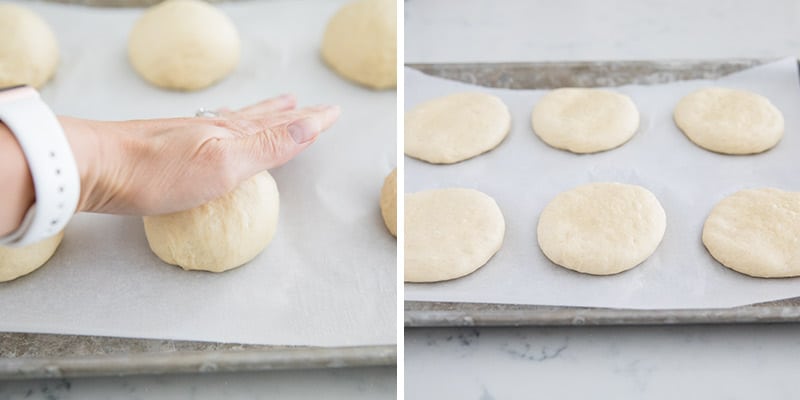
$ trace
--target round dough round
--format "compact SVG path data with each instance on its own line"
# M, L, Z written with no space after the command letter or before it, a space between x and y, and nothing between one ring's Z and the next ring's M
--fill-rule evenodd
M451 188L426 191L405 195L405 238L404 281L409 282L433 282L454 279L470 274L485 264L500 248L504 239L505 221L497 203L487 195L474 189Z
M57 249L63 239L64 233L62 232L36 243L22 247L6 247L0 246L0 282L9 281L30 273L42 266L50 259Z
M540 216L537 231L539 245L546 257L556 264L578 272L595 275L607 275L619 273L637 266L653 254L663 237L666 226L665 212L656 197L645 188L635 185L616 183L592 183L583 185L559 194L545 207Z
M268 172L264 171L243 182L238 188L222 197L201 206L188 210L165 215L144 217L145 232L151 249L160 259L169 264L177 265L187 270L202 270L216 272L222 272L243 265L254 258L263 251L273 238L277 225L279 210L279 196L276 183Z
M168 0L148 9L135 24L130 34L128 48L129 59L135 70L150 83L163 88L179 90L195 90L207 87L220 80L233 71L238 63L240 55L240 41L236 28L229 18L215 7L199 0Z
M705 149L724 154L753 154L763 152L775 146L783 136L784 128L783 114L765 97L748 91L722 88L708 88L696 91L682 98L674 109L674 119L676 124L692 142Z
M27 9L17 5L8 3L0 3L0 48L0 88L25 84L40 88L55 74L59 60L59 50L55 35L46 22L37 15Z
M347 79L374 89L382 89L395 88L397 83L397 46L396 42L397 28L397 8L395 0L356 0L345 5L330 19L323 37L321 53L323 59L333 71Z
M712 256L723 265L741 273L756 277L771 278L800 276L800 192L789 192L771 188L743 190L720 201L712 210L704 224L702 238L704 245Z
M509 132L511 125L511 118L508 108L499 97L477 92L465 92L432 99L416 106L405 114L405 154L412 157L436 164L450 164L468 159L493 149L500 144Z
M397 170L396 168L384 179L384 184L381 190L380 199L380 204L381 212L385 225L392 235L396 237L397 221Z
M576 153L592 153L608 150L619 146L631 139L638 129L640 121L638 110L632 100L626 95L606 90L582 88L561 88L549 92L537 103L532 112L532 126L535 133L550 146Z

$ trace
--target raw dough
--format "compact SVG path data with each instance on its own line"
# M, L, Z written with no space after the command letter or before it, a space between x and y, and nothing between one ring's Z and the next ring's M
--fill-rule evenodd
M536 105L532 113L532 126L535 133L545 142L553 147L577 153L593 153L607 150L620 146L632 138L639 126L639 113L633 101L626 95L607 90L582 88L560 88L547 93Z
M207 87L220 80L233 71L238 63L240 55L240 41L236 28L229 18L215 7L199 0L168 0L148 9L135 24L130 34L128 48L129 59L135 70L145 79L154 85L169 89L184 90L195 90Z
M666 228L666 218L664 210L654 195L645 188L635 185L616 183L592 183L583 185L559 194L545 207L540 216L537 231L539 245L546 257L556 264L580 272L595 275L606 275L619 273L635 267L649 257L655 251L662 239Z
M36 243L22 247L6 247L0 246L0 282L9 281L30 273L42 266L51 258L62 241L64 235L62 232Z
M703 229L702 240L711 255L723 265L741 273L756 277L772 278L800 276L800 192L791 192L768 188L760 189L742 190L722 200L715 206L706 220Z
M268 172L264 171L244 182L235 190L220 198L190 210L159 216L144 217L145 232L151 249L160 259L169 264L177 265L187 270L203 270L215 272L222 272L242 265L256 257L272 241L277 225L279 210L279 196L276 183Z
M722 88L708 88L696 91L682 98L674 109L674 119L677 125L692 142L705 149L724 154L753 154L765 151L775 146L783 136L784 128L783 114L765 97L748 91Z
M55 74L59 60L59 50L55 36L47 23L37 15L27 9L17 5L8 3L0 3L0 88L24 84L40 87L45 83Z
M432 99L416 106L405 114L405 154L412 157L436 164L450 164L468 159L488 151L500 144L507 135L511 126L511 117L507 107L500 98L489 94L474 92L465 92Z
M397 5L395 0L356 0L345 5L330 19L323 38L321 51L323 59L331 69L347 79L374 89L382 89L395 88L397 79L397 46L396 42L397 30Z
M384 179L384 184L381 190L380 199L380 203L381 213L385 224L388 230L396 237L397 221L397 170L396 168Z
M405 195L405 237L404 280L408 282L433 282L454 279L470 274L485 264L500 248L504 239L505 221L497 203L487 195L474 189L451 188L426 191Z

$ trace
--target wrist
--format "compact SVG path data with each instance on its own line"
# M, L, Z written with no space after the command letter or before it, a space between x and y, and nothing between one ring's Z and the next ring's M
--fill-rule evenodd
M100 160L104 154L101 137L98 133L96 123L92 121L69 117L58 117L72 151L79 172L81 187L80 198L75 212L94 211L97 207L97 188L102 185L103 175L103 170Z
M4 196L3 205L0 209L0 237L8 234L17 229L28 210L35 201L35 194L32 177L28 168L26 159L21 147L8 127L0 121L0 160L4 160L0 169L0 186L7 189L8 196Z

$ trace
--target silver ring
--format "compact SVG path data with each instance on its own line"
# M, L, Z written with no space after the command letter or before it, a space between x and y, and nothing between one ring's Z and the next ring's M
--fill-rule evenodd
M219 114L217 111L204 108L200 107L196 112L194 117L215 118L219 116Z

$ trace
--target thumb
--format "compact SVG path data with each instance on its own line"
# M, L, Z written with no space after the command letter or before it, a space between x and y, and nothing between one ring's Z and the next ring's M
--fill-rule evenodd
M312 109L278 125L252 135L232 139L236 154L240 154L248 160L242 164L247 166L243 172L248 177L261 171L279 166L289 161L313 143L321 133L331 127L338 118L341 110L338 106L327 106Z

